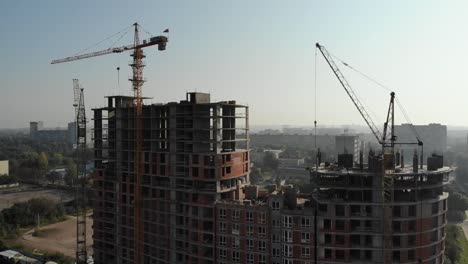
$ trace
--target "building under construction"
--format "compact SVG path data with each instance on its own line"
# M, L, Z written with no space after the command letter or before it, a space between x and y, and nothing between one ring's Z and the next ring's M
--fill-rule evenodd
M142 113L143 170L140 189L142 197L141 226L142 263L206 263L295 264L318 263L322 264L349 263L409 263L442 264L443 260L448 193L442 192L452 169L443 166L443 156L430 156L424 166L415 153L412 165L404 165L405 159L397 152L391 160L392 174L384 173L383 155L376 155L371 151L365 160L361 151L357 163L351 154L340 154L336 162L319 162L315 170L311 170L311 180L315 187L313 193L300 193L291 185L258 187L250 185L249 177L250 167L248 126L248 107L239 105L235 101L211 102L209 94L187 93L186 99L176 103L144 105ZM110 96L106 107L94 109L95 173L93 187L95 193L94 208L94 263L135 263L135 181L135 118L133 97ZM383 177L392 176L392 203L384 202ZM390 224L391 231L383 227Z
M438 264L443 263L445 243L445 227L447 223L447 203L448 193L443 191L444 184L448 183L448 178L452 169L443 166L443 156L433 155L427 159L427 166L418 165L418 156L414 154L413 163L409 166L405 166L403 162L404 158L397 153L395 162L396 168L394 174L393 203L389 205L392 209L391 214L384 218L383 209L381 178L383 174L382 159L370 152L367 164L363 164L361 152L361 162L357 164L353 163L351 154L340 154L337 165L325 163L320 166L313 180L316 185L317 192L313 195L318 211L318 257L322 263L389 263L384 261L385 255L391 254L391 263L423 263ZM385 222L391 223L391 246L384 247L385 234L383 230Z
M215 201L223 199L236 199L242 187L249 182L249 170L248 107L239 105L234 101L210 102L210 95L201 93L187 93L186 99L177 103L144 105L142 110L142 147L143 169L140 189L142 197L141 226L142 263L216 263L216 243L215 238L216 222ZM135 186L135 115L132 97L120 96L107 97L107 106L94 110L95 174L93 188L95 193L94 210L94 259L97 264L120 263L135 263L135 220L134 212Z

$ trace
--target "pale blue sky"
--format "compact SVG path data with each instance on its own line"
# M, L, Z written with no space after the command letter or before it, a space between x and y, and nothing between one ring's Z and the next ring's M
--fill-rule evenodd
M136 21L155 35L170 27L169 43L166 51L158 52L156 48L148 48L144 75L148 81L143 88L144 95L154 97L153 102L179 101L185 97L185 91L211 92L214 100L233 100L250 105L251 125L276 124L311 125L314 119L314 63L315 41L323 44L334 54L365 73L395 89L413 122L419 124L435 122L453 125L468 125L466 62L468 58L468 1L311 1L153 1L22 1L0 1L0 92L0 128L27 127L30 120L43 120L46 126L64 126L73 118L72 95L72 78L79 78L85 89L87 108L103 106L105 95L130 93L130 83L126 80L131 74L129 53L115 54L63 64L50 65L50 60L69 56L129 26ZM317 118L321 125L365 124L320 55L318 59ZM388 92L367 82L351 71L343 69L352 86L375 116L375 123L382 124L388 102ZM122 45L131 43L131 33L118 42ZM120 67L120 88L117 87L116 66ZM112 42L108 42L97 49L107 49Z

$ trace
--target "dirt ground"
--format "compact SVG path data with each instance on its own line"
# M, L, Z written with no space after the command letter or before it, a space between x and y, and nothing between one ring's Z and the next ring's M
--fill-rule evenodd
M56 252L60 252L68 256L75 257L76 243L76 217L69 217L69 219L65 221L41 227L42 232L41 237L32 237L33 230L31 230L26 233L17 241L27 248L31 250L37 249L40 253L46 251L51 253ZM89 216L87 219L87 241L88 255L92 254L92 230L93 220Z
M51 199L56 202L62 202L71 200L73 198L71 194L58 190L35 190L31 191L18 192L5 194L0 194L0 211L4 209L8 208L12 206L16 203L25 202L33 198L38 198L43 197Z

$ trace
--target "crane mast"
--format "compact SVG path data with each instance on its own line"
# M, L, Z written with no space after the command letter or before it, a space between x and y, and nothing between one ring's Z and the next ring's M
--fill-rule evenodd
M84 98L84 92L82 87L80 87L78 79L73 79L74 98L74 102L76 121L76 131L77 139L76 143L77 157L77 178L75 184L75 196L77 224L76 263L79 264L86 264L87 262L86 224L87 203L86 194L86 121Z
M144 82L143 75L143 70L144 66L143 61L144 56L143 52L143 48L156 45L160 51L165 50L168 40L167 36L156 36L146 40L140 41L139 32L139 24L134 22L134 40L132 44L116 48L110 48L105 50L58 59L51 61L51 64L56 64L110 54L119 53L126 51L133 51L132 55L133 59L131 64L133 75L129 80L132 84L132 88L134 95L133 101L135 124L135 146L134 150L135 164L135 187L134 224L135 230L134 234L135 242L134 246L135 254L135 263L142 264L142 241L141 210L142 206L141 189L141 180L143 168L142 157L142 108L143 104L142 99L142 87ZM78 219L77 230L78 235L77 240L77 264L86 263L86 262L78 262L84 259L86 260L86 237L79 236L86 233L86 220L85 215ZM83 130L84 139L78 139L78 145L83 144L84 148L86 147L86 129L84 113L84 104L83 93L81 89L79 103L74 103L80 108L81 102L83 106L82 110L77 110L77 126L79 136L82 128ZM84 191L77 192L81 197L86 198ZM78 119L78 116L84 120ZM84 166L84 174L85 172L85 164Z
M145 57L142 50L139 46L140 44L138 28L138 24L135 22L134 37L134 46L136 47L132 55L133 59L133 63L131 65L133 72L133 76L130 80L132 83L134 94L135 120L136 125L135 130L136 137L135 142L135 186L134 184L135 192L134 220L135 222L135 263L141 264L141 236L142 232L141 227L141 180L143 167L142 158L142 103L141 88L144 82L143 77L143 66L142 59Z

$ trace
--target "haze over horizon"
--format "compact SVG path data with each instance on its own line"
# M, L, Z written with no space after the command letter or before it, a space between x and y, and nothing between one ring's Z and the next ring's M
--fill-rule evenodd
M0 129L28 127L29 121L42 120L47 127L64 126L73 119L72 78L78 78L84 87L89 121L92 117L91 108L103 106L105 95L130 94L130 52L116 54L50 66L50 60L70 56L137 22L154 35L159 35L166 28L170 29L167 51L159 52L156 47L146 49L144 76L148 81L143 87L143 95L155 98L150 102L170 102L184 99L186 91L210 92L214 101L234 100L250 106L250 125L289 124L296 127L314 123L314 87L315 43L319 42L339 58L394 90L414 124L442 123L451 126L468 126L463 117L468 116L468 110L465 106L467 80L464 76L464 63L468 58L468 37L464 33L467 20L468 1L392 1L386 2L364 1L296 1L292 3L281 1L206 1L196 2L174 1L139 1L131 4L120 1L82 1L78 2L44 1L37 2L19 1L0 3L0 31L3 35L0 70L0 106ZM317 54L317 121L324 125L356 124L366 125L320 54ZM339 64L350 84L365 104L377 125L383 123L388 106L389 92L379 87ZM132 43L131 31L120 40L114 39L86 52L107 49L113 44L120 46ZM399 111L396 123L406 123ZM118 86L116 67L120 67L120 83ZM141 39L147 39L150 35L143 31Z

